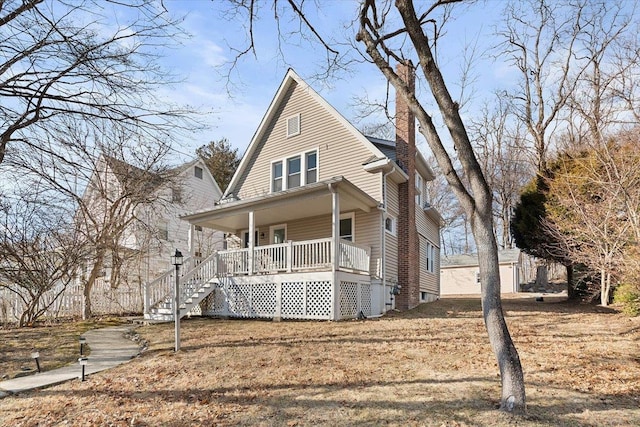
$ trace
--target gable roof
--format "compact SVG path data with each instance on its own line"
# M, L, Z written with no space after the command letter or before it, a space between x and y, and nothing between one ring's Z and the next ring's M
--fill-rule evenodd
M332 106L302 79L293 69L289 69L284 78L268 108L250 142L247 149L244 154L239 165L222 197L224 198L231 194L248 165L262 138L269 125L274 118L280 104L284 101L287 91L293 84L297 84L303 89L328 112L334 118L343 126L356 137L358 141L371 151L372 155L379 158L386 157L384 153L364 136L360 131L347 120Z

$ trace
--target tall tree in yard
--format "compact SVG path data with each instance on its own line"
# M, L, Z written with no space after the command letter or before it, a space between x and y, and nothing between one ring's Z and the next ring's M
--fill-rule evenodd
M440 34L439 23L453 12L450 6L461 0L439 0L429 4L420 3L420 10L416 10L411 0L398 0L394 3L386 1L362 0L360 6L356 39L365 50L361 54L375 66L395 89L398 97L404 101L419 123L419 131L425 138L436 160L450 187L457 197L469 221L478 249L478 256L482 289L482 304L483 314L491 345L498 362L502 384L501 410L520 415L526 411L526 401L524 379L519 357L506 325L500 299L500 279L498 265L498 249L494 233L493 212L493 197L475 153L459 111L459 104L452 97L434 55L433 46ZM397 64L419 72L427 85L453 142L461 167L460 173L455 169L453 156L446 149L440 134L425 106L425 100L419 100L406 82L394 69ZM293 14L307 32L321 42L325 49L329 66L335 65L341 56L320 34L307 17L304 10L293 2L288 2ZM248 15L250 45L243 53L251 52L254 48L253 22L260 2L240 3L232 2L234 7L243 8ZM275 19L283 20L280 8ZM414 70L412 57L418 65ZM437 35L431 39L431 32Z
M240 162L237 148L232 148L229 142L225 137L217 141L213 141L196 149L196 154L203 159L220 188L224 191L231 180Z

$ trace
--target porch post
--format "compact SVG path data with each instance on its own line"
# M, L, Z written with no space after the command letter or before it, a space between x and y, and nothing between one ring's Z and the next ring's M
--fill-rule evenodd
M188 237L187 235L188 241L188 249L189 253L193 258L195 254L194 248L195 248L194 238L195 234L195 227L193 224L189 224Z
M249 225L248 248L248 274L252 275L254 271L254 250L255 244L254 240L255 232L254 211L249 211Z
M329 188L332 194L332 242L331 246L332 268L332 279L333 283L332 288L332 299L331 316L333 320L339 320L339 292L338 273L340 254L340 204L339 195L336 188L331 184L329 184Z

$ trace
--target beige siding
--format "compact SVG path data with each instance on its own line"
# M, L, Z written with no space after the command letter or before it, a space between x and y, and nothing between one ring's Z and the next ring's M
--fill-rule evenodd
M434 263L434 272L432 273L428 271L427 258L427 246L428 240L423 236L419 236L420 254L420 292L428 292L437 295L440 293L439 284L439 273L440 269L439 251L436 245L432 242L436 247Z
M439 227L437 223L427 215L425 211L417 206L416 207L416 226L419 234L421 234L432 242L439 248Z
M271 162L318 149L318 181L338 176L343 176L376 199L381 200L379 174L373 174L363 171L362 164L374 154L357 139L353 132L341 123L312 96L296 84L292 85L284 96L281 104L276 110L271 123L267 123L265 131L245 169L239 180L235 192L240 199L270 193ZM297 114L301 114L301 131L299 135L287 138L286 133L286 119Z
M376 271L377 265L375 261L380 258L380 213L376 210L372 210L371 212L355 211L355 243L371 247L371 274L376 276ZM331 215L323 215L290 222L286 223L287 233L287 240L300 241L307 240L311 240L331 237L332 232L331 227ZM283 224L282 223L261 225L258 229L259 241L259 245L265 245L269 244L269 232L270 226ZM237 236L241 236L242 230L237 230Z
M361 245L369 246L371 248L370 257L370 271L371 275L377 277L378 264L376 260L379 260L381 256L380 248L381 246L380 242L381 218L380 212L375 209L370 212L357 211L355 219L355 242Z
M398 272L398 248L397 229L395 235L385 232L385 241L386 275L387 279L397 282ZM396 220L396 229L399 212L398 193L398 184L394 183L387 179L387 196L386 201L388 214L392 215Z

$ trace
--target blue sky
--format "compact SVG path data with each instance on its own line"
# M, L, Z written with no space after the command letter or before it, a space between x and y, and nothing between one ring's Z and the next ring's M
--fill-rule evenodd
M357 98L366 94L369 99L383 101L387 90L386 83L379 71L372 64L359 64L352 66L348 73L340 73L336 77L320 81L313 78L322 68L324 53L318 45L300 44L295 34L290 37L290 42L281 45L286 63L279 55L272 8L263 10L255 29L256 55L247 55L239 62L228 80L223 76L229 72L229 61L236 57L230 46L238 48L246 46L246 20L239 16L222 16L222 12L227 3L221 0L165 0L164 5L172 16L185 16L183 26L192 37L183 41L180 47L167 52L165 65L184 79L182 83L166 89L165 96L177 102L189 104L206 113L205 120L210 129L180 142L178 150L185 155L191 155L197 147L211 140L225 137L243 153L287 70L290 66L344 116L358 127L367 122L379 122L385 119L381 113L362 122L357 121ZM449 78L452 92L458 91L455 83L459 77L461 51L467 46L477 43L479 52L487 49L492 30L490 16L499 17L502 4L500 0L493 0L469 9L453 23L439 48L445 75ZM325 37L341 40L354 39L354 30L344 29L357 15L357 2L349 0L329 0L322 2L322 9L310 18ZM484 60L476 66L476 102L498 84L507 81L509 73L504 66ZM284 32L292 30L284 25ZM350 48L340 47L343 52Z

